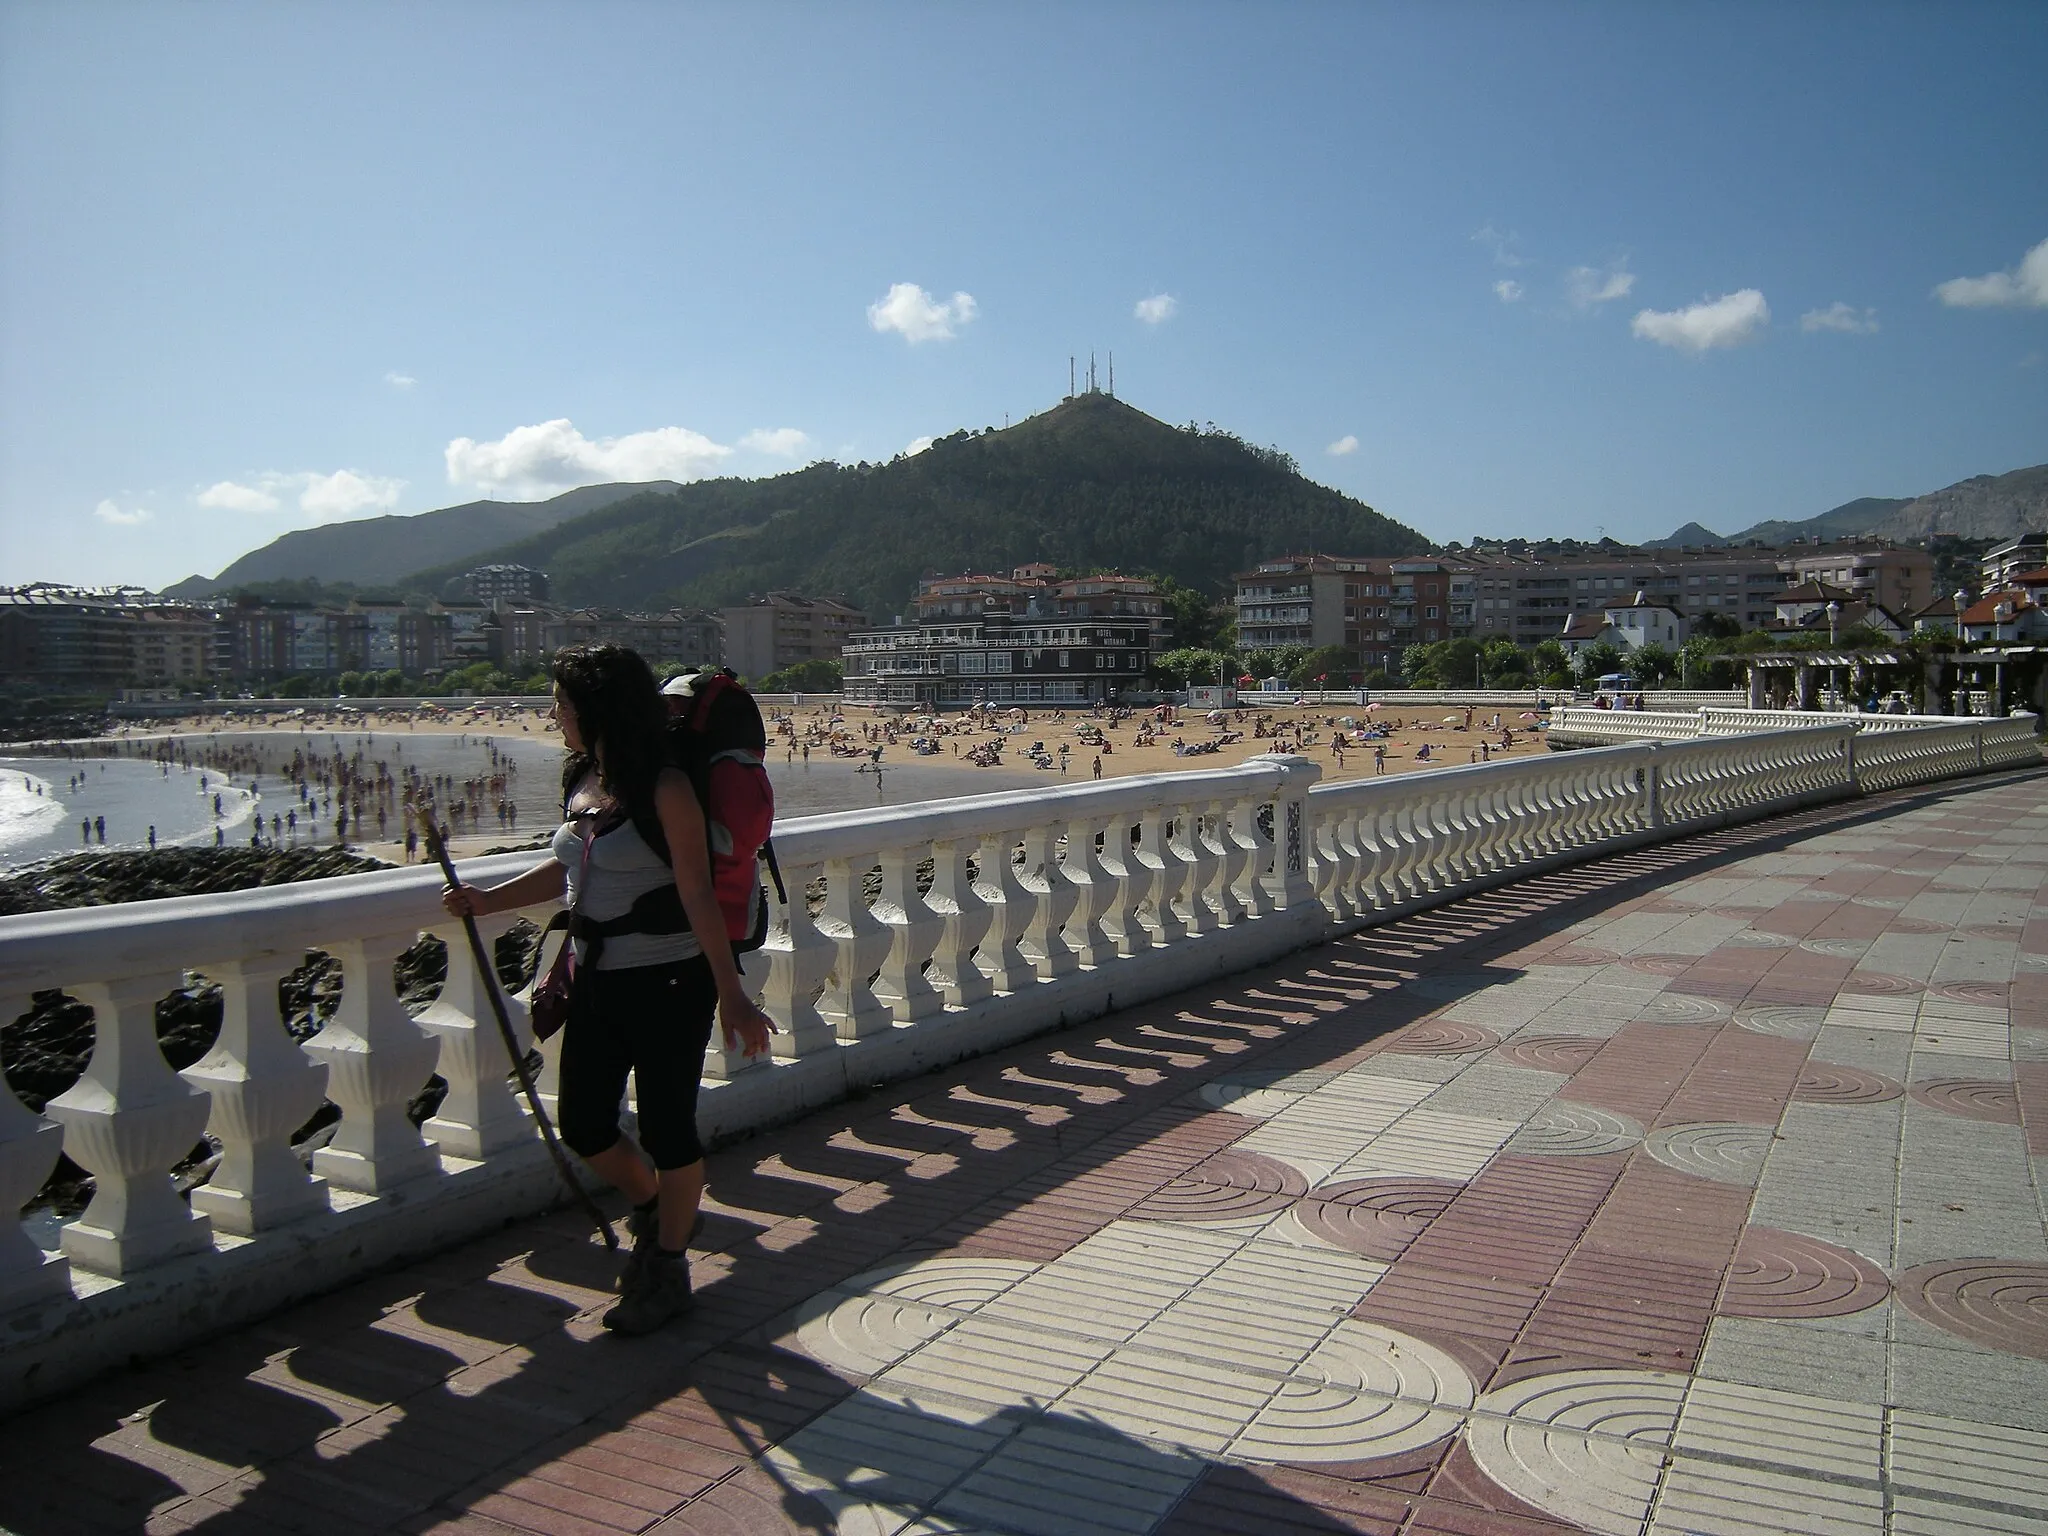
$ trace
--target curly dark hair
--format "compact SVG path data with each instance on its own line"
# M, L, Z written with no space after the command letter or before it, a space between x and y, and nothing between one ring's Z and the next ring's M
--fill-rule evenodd
M600 788L616 803L627 808L652 804L656 780L665 762L666 707L648 663L634 650L614 643L566 646L556 653L550 673L574 710L585 750L568 753L563 776L564 801L593 766L598 770Z

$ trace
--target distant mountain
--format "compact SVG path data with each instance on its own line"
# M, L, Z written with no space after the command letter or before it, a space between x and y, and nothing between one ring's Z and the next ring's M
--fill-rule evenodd
M725 604L774 588L841 594L878 617L901 608L923 573L1000 570L1035 560L1075 569L1112 568L1158 572L1220 598L1233 572L1288 551L1393 556L1427 551L1429 540L1349 496L1305 479L1287 455L1253 446L1225 432L1169 425L1103 393L1085 393L1005 430L957 431L921 453L884 464L820 464L769 479L707 479L665 494L641 494L490 551L489 557L548 570L559 601L627 607ZM434 588L454 568L419 567L407 585Z
M488 550L556 527L564 521L641 494L676 490L675 481L582 486L540 502L519 503L484 500L407 516L385 516L291 531L236 560L211 580L196 575L164 590L172 597L201 598L251 582L309 579L369 587L393 585L410 573L433 565L471 569Z
M1916 498L1860 498L1801 521L1768 520L1721 540L1695 522L1646 547L1758 542L1777 545L1802 540L1873 536L1905 540L1924 539L1937 534L1976 539L2004 540L2048 527L2048 464L1997 475L1979 475Z
M1652 549L1690 547L1715 547L1729 542L1697 522L1688 522L1663 539L1644 542L1643 547Z

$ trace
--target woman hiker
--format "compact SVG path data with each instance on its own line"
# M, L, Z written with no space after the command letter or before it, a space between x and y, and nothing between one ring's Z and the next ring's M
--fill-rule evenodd
M694 1120L699 1080L715 1012L729 1045L751 1057L766 1049L774 1025L745 991L712 885L705 818L687 776L666 762L666 707L646 661L629 648L606 644L564 647L553 661L554 715L568 753L564 771L565 823L555 836L550 859L499 887L446 887L442 902L453 915L502 912L565 896L578 917L599 924L625 917L642 897L672 882L687 925L674 932L629 931L607 937L586 970L591 941L578 940L579 975L561 1049L558 1102L562 1139L635 1206L627 1225L636 1242L622 1280L622 1297L601 1319L606 1327L627 1334L650 1333L692 1305L686 1248L697 1227L706 1171ZM673 858L672 868L636 831L630 808L651 804ZM624 1136L617 1120L629 1068L636 1080L640 1145Z

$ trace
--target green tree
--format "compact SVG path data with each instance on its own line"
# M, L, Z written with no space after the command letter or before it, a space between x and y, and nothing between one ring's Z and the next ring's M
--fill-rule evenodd
M1352 652L1341 646L1326 646L1311 652L1302 658L1288 674L1289 682L1297 688L1324 686L1341 686L1354 674L1355 658ZM1318 679L1327 679L1327 683L1319 683Z
M1167 614L1172 619L1172 638L1178 648L1216 650L1229 648L1219 643L1220 631L1227 622L1234 624L1234 610L1229 606L1218 603L1201 591L1184 585L1169 576L1159 576L1154 579Z
M768 675L752 686L759 692L774 693L818 692L823 693L840 691L843 681L843 664L837 660L820 658L803 661Z
M1224 653L1199 647L1180 647L1160 654L1154 662L1154 670L1178 686L1187 686L1191 683L1213 683L1220 677L1227 680L1234 676L1234 658Z
M1641 681L1650 686L1663 686L1678 669L1678 659L1676 653L1659 643L1651 642L1637 648L1630 658L1630 670Z
M1267 676L1288 677L1310 653L1307 646L1292 644L1269 649L1252 651L1244 655L1245 671L1262 681Z
M1622 652L1613 643L1602 641L1581 649L1576 659L1575 666L1579 679L1591 682L1601 676L1624 671Z

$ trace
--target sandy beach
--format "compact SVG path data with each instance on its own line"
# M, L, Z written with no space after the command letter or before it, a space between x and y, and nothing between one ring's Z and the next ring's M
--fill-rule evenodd
M1219 721L1195 710L1177 709L1164 719L1148 708L1114 724L1084 711L1006 711L993 716L912 717L814 708L773 712L769 761L781 817L991 793L1034 783L1076 783L1141 774L1235 767L1254 755L1277 750L1298 751L1319 763L1325 782L1417 772L1545 751L1542 735L1520 711L1442 706L1368 711L1354 704L1227 710ZM489 792L515 807L509 824L473 814L450 841L458 857L537 842L552 830L560 740L542 700L533 707L432 713L327 710L210 716L121 727L97 743L65 743L70 754L112 748L128 757L178 749L198 763L223 764L264 791L260 815L278 809L282 763L292 758L355 761L358 771L406 764L440 778L448 793L495 772ZM346 845L397 864L407 859L396 814ZM333 843L332 831L308 818L293 841ZM922 755L913 744L921 735L938 751ZM1047 766L1037 766L1029 753L1036 743ZM978 767L969 754L993 761Z

